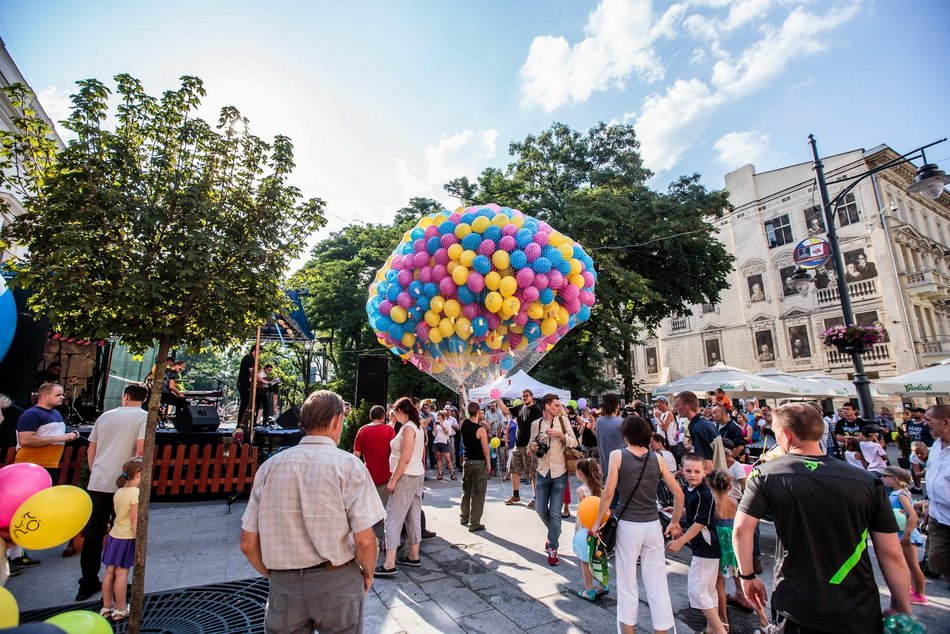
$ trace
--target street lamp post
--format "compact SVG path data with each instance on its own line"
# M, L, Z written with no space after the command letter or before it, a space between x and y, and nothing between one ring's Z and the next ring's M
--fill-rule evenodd
M893 160L889 161L853 178L851 183L833 199L829 198L826 182L814 135L809 135L809 143L812 150L817 183L827 229L828 240L831 251L831 261L836 274L837 289L840 298L845 326L853 326L855 322L843 261L838 240L835 220L838 205L853 188L863 179L873 174L919 157L923 160L923 166L918 168L914 182L907 191L932 199L939 198L950 178L934 164L927 163L924 150L936 144L944 142L946 138L918 148ZM870 383L864 369L861 352L851 352L854 371L854 384L857 391L862 419L867 420L874 420L874 411L870 388Z

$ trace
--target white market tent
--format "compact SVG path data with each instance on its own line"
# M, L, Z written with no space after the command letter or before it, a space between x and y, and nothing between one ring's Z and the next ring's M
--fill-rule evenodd
M783 384L787 386L789 390L788 396L796 396L804 398L824 398L837 395L836 391L829 386L824 385L816 381L811 380L774 369L760 371L758 375Z
M943 395L950 394L950 358L937 365L890 378L880 379L874 382L875 386L888 393L910 395Z
M530 390L538 402L547 394L552 393L557 395L564 405L571 399L570 391L550 386L530 377L525 371L520 370L513 375L500 377L490 384L468 391L467 395L469 399L480 403L491 400L490 392L497 388L501 393L501 398L508 399L520 398L525 389Z
M818 373L805 376L805 380L812 381L832 391L831 396L842 398L848 398L857 397L857 390L853 383L845 380L838 379L829 375ZM891 397L873 384L870 387L872 399L887 399Z
M721 388L729 394L741 397L748 396L773 397L794 395L788 386L772 379L722 364L705 368L698 373L660 386L653 390L654 397L661 395L674 395L683 391L691 391L701 393Z

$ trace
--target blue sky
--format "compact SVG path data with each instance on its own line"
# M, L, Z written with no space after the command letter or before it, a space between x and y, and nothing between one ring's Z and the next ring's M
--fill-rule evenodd
M295 143L298 168L293 180L307 195L327 199L330 230L352 221L384 221L413 195L433 196L451 205L440 186L451 178L506 164L508 143L560 121L583 130L602 120L636 124L646 164L657 173L652 185L661 189L681 174L699 172L708 187L722 188L724 173L751 161L759 172L810 159L806 135L815 133L823 155L885 143L902 152L950 134L950 90L944 76L950 48L944 29L950 21L950 3L945 0L738 0L685 0L676 3L623 0L328 2L58 2L4 0L0 14L0 37L52 116L62 119L73 82L89 76L107 80L120 71L139 77L152 95L176 86L179 75L201 76L208 92L202 113L212 120L222 105L237 105L258 135L288 134ZM950 171L950 141L928 155Z

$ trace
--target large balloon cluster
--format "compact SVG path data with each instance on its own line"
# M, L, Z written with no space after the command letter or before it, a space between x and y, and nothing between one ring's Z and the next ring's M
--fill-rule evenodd
M591 258L580 245L547 224L517 210L491 204L425 215L402 239L370 287L366 310L379 341L395 354L454 388L479 371L477 383L516 369L528 369L576 324L588 320L595 301L594 290L597 276Z

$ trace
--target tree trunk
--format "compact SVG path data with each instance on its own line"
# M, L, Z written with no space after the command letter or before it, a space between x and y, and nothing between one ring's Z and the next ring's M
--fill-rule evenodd
M139 634L142 628L144 601L144 585L145 579L149 513L149 505L154 467L155 439L161 401L162 383L167 363L166 359L171 346L171 336L163 335L159 340L159 344L148 407L147 427L143 451L143 466L141 476L135 546L134 571L131 595L129 599L131 611L127 630L128 634Z
M624 339L623 346L621 370L624 388L623 387L625 401L629 403L633 401L634 397L634 386L631 363L632 353L632 346L629 339Z

